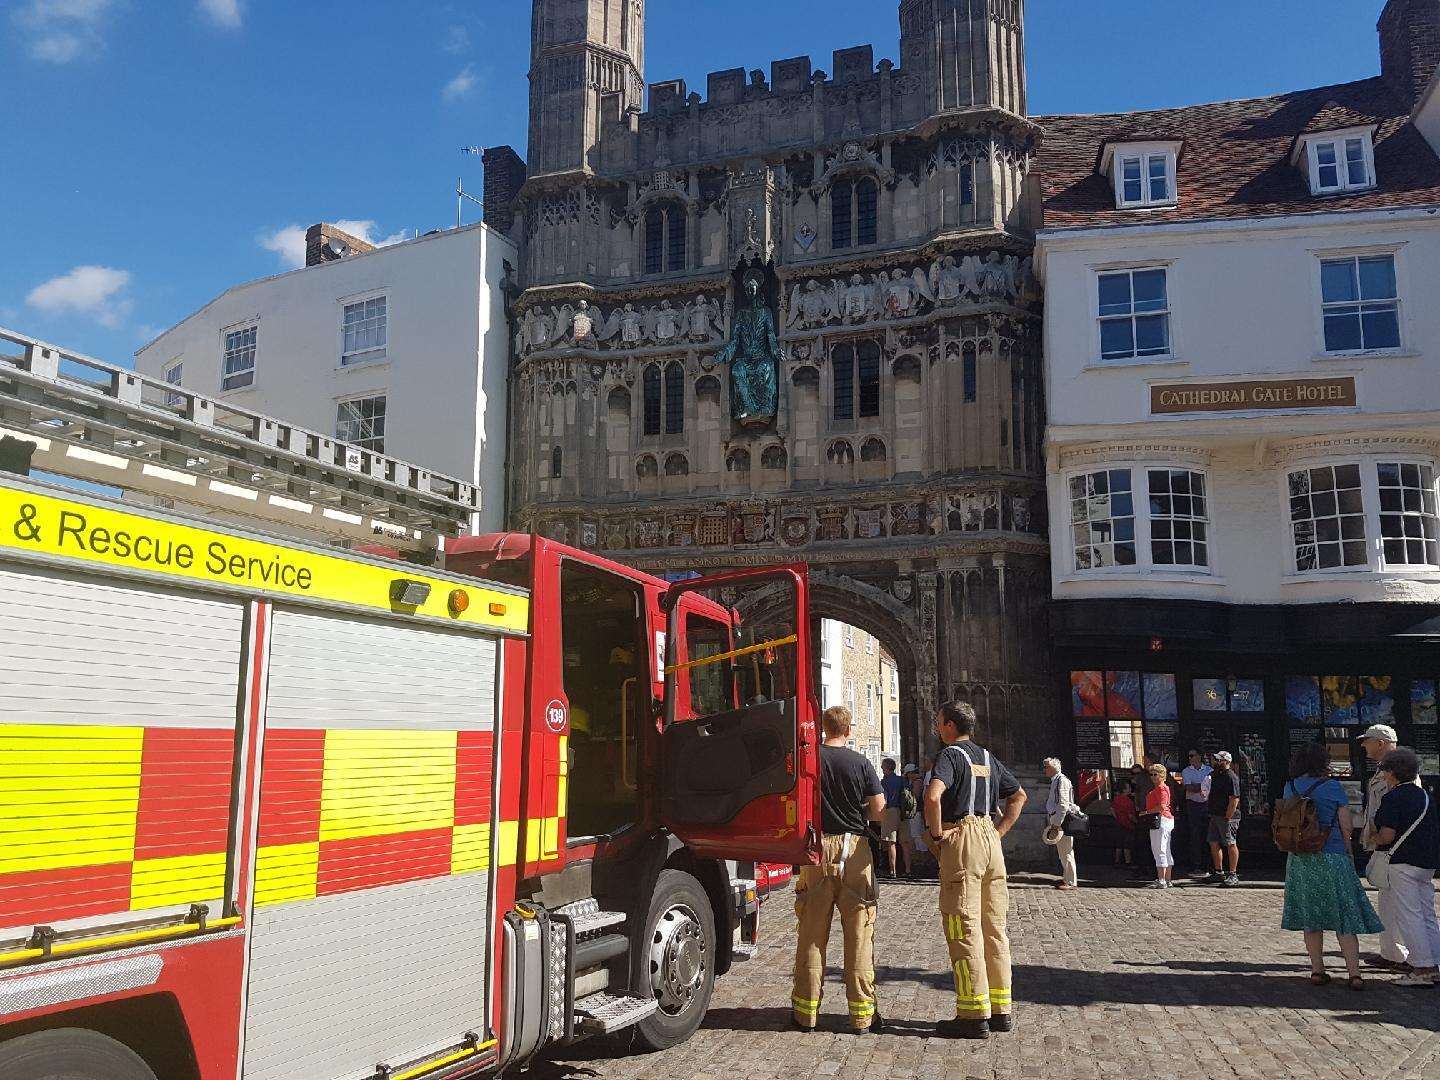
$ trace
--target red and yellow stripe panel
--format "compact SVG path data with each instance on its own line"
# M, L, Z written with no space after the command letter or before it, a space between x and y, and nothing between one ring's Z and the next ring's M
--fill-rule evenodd
M96 725L0 724L0 928L16 928L217 900L223 896L235 744L234 732L220 729L174 729Z
M491 732L337 728L322 730L273 730L267 733L263 757L255 899L256 907L358 891L393 884L490 869L493 740ZM514 822L501 826L502 848L514 862Z

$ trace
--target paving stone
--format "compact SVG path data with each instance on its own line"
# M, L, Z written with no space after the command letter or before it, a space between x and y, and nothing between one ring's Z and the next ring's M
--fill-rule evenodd
M707 1021L689 1042L659 1055L632 1055L612 1041L582 1042L550 1056L524 1075L539 1080L681 1078L863 1077L867 1080L1081 1080L1153 1072L1156 1060L1182 1065L1189 1080L1257 1080L1293 1076L1314 1080L1348 1080L1364 1075L1389 1080L1440 1080L1440 992L1409 991L1372 976L1364 993L1352 993L1339 978L1327 988L1311 987L1301 935L1279 930L1282 892L1271 887L1218 890L1189 885L1159 893L1124 887L1088 887L1068 894L1029 885L1013 886L1011 921L1018 1031L980 1044L934 1038L933 1023L953 1013L953 990L932 885L882 884L876 950L880 1005L892 1032L876 1038L847 1034L838 933L832 934L820 1032L806 1037L787 1028L794 927L787 894L764 909L760 953L719 981ZM1336 952L1330 970L1344 970Z

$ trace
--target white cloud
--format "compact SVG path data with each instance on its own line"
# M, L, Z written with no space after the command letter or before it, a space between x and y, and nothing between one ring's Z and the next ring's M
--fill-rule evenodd
M465 97L474 89L478 80L473 65L467 65L464 69L451 79L442 90L442 97L446 102L455 101Z
M242 0L199 0L199 7L202 13L218 26L228 29L236 29L241 26L243 18L243 5Z
M279 255L282 263L288 270L303 267L306 260L306 229L298 224L290 224L262 234L257 238L260 246ZM402 230L381 236L378 224L371 219L338 219L331 223L338 229L377 247L391 246L408 238L406 231Z
M108 267L88 265L77 267L37 286L27 294L26 303L37 310L51 314L73 313L87 316L107 327L116 327L129 315L133 303L122 294L132 278L129 272Z
M104 19L115 5L115 0L29 0L15 10L14 19L28 39L28 50L34 59L57 64L67 64L87 54L93 54L104 47L102 32Z
M292 224L261 235L258 239L260 246L269 251L276 252L287 269L293 269L305 266L306 251L305 228Z
M454 55L458 55L468 52L471 47L471 38L468 29L462 25L453 25L447 29L441 48L444 52Z

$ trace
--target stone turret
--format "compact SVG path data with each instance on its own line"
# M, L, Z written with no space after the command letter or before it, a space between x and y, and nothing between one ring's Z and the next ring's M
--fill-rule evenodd
M530 81L529 171L531 176L586 169L600 137L604 115L622 115L642 108L644 51L644 0L534 0Z
M1023 0L901 0L901 69L923 74L933 97L930 103L933 114L971 108L995 107L1023 116L1026 111L1026 83Z

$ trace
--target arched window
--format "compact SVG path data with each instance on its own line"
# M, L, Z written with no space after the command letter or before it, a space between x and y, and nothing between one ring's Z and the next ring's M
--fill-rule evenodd
M964 350L962 371L963 385L963 402L968 403L976 403L978 396L978 380L977 357L975 346L971 343L967 343Z
M672 360L662 368L657 362L646 366L642 374L643 416L643 433L648 436L680 434L684 432L685 378L683 363Z
M761 462L762 468L770 470L782 470L786 468L787 462L787 456L785 450L777 445L773 445L762 451Z
M827 449L827 461L832 464L852 464L854 460L854 453L852 445L847 440L836 440Z
M686 211L682 204L672 202L653 206L646 212L644 227L644 273L649 275L685 270L687 258Z
M653 363L646 366L642 374L643 418L643 431L646 436L659 435L661 430L661 403L662 399L661 386L661 371L659 365Z
M658 468L656 460L652 455L644 455L636 462L636 477L642 480L653 478L658 475Z
M683 365L677 361L673 361L666 366L664 380L665 407L664 412L664 428L666 434L682 434L684 429L685 381Z
M858 177L843 177L835 181L831 189L832 250L840 250L876 244L877 238L878 200L878 185L874 177L862 176Z
M673 453L665 458L665 475L670 477L681 476L687 476L689 472L688 461L683 454Z
M551 478L560 478L563 474L563 455L562 448L558 445L552 448L551 457Z
M751 458L749 452L744 449L735 449L730 452L726 460L726 468L728 472L748 474L751 466Z
M861 450L861 461L866 462L876 461L881 462L886 460L887 454L885 444L879 438L869 438L863 444Z
M833 417L837 420L878 417L880 413L880 344L874 341L862 341L858 343L840 343L832 349L833 381Z

